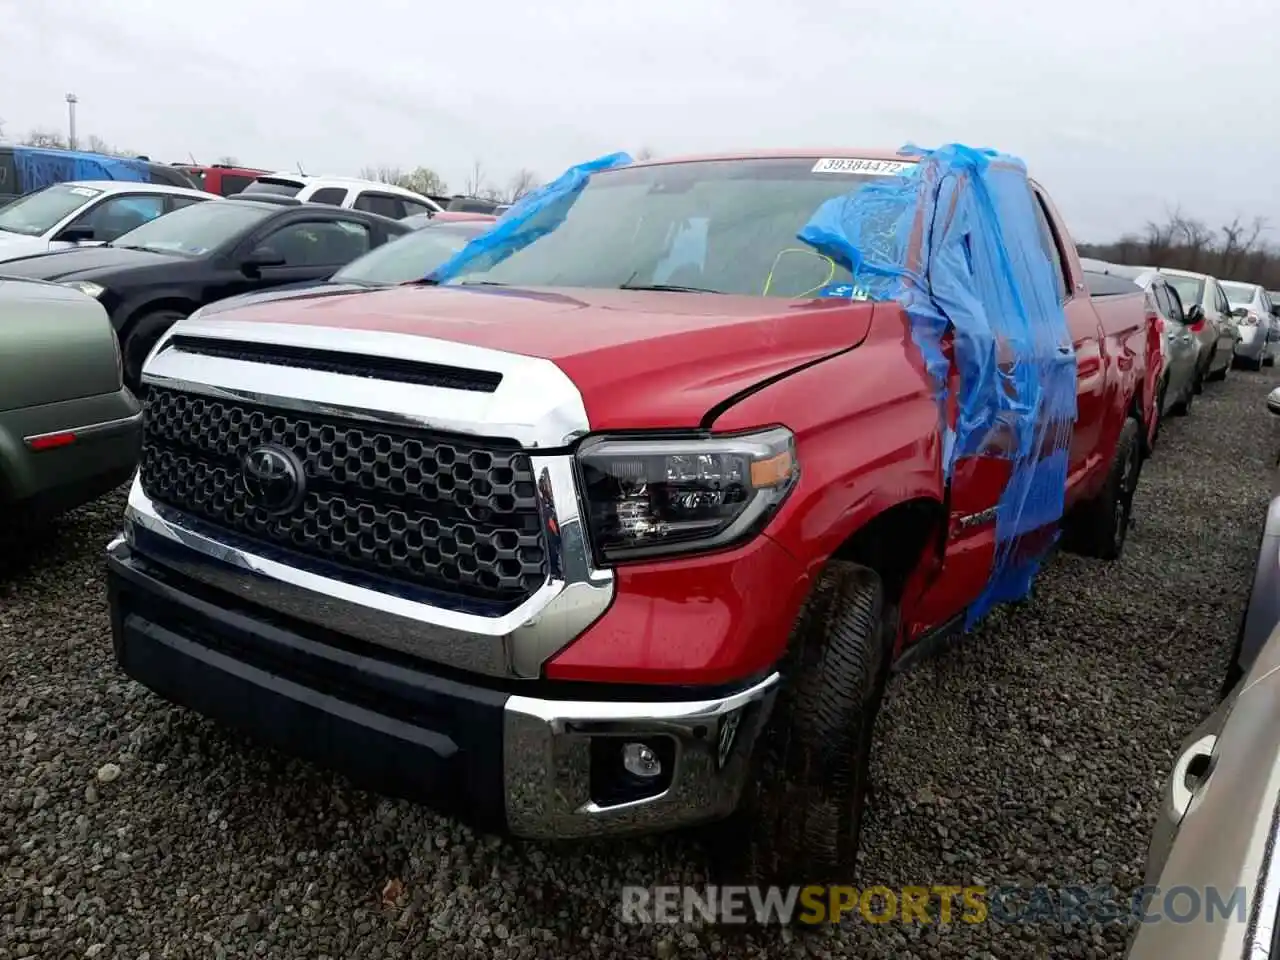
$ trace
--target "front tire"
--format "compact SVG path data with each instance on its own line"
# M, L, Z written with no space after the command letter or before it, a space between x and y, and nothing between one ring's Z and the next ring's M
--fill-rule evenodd
M131 321L122 335L123 339L122 347L125 385L135 393L139 390L142 367L151 350L163 335L172 325L186 316L182 311L161 309L144 314Z
M1213 370L1213 365L1216 360L1216 352L1210 359L1208 368L1209 372L1206 375L1206 380L1217 382L1226 380L1229 371L1232 365L1229 360L1221 369L1216 371Z
M1098 497L1077 506L1066 526L1064 544L1072 552L1109 561L1117 559L1122 554L1131 520L1132 504L1141 470L1140 431L1138 420L1131 416L1126 421L1122 429L1106 484Z
M1164 417L1163 413L1167 396L1168 384L1168 375L1161 380L1158 390L1154 413L1155 424L1145 453L1149 456L1154 452L1162 429Z
M875 572L855 564L833 561L826 567L796 622L782 669L785 684L755 750L753 781L746 786L738 812L722 826L719 866L735 878L765 883L800 884L847 879L858 849L869 776L872 735L886 681L896 619L889 606L881 580Z

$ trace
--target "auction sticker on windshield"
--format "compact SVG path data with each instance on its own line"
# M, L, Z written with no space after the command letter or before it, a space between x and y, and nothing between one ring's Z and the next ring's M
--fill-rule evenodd
M90 198L98 196L103 191L91 188L77 186L70 188L70 192L77 196L87 197Z
M814 164L811 173L834 173L891 176L901 175L916 166L916 162L908 160L887 160L864 158L821 158Z

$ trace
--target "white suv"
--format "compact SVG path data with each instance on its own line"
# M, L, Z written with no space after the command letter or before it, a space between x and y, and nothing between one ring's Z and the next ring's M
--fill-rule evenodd
M355 178L329 177L316 177L285 172L261 176L242 191L242 195L266 194L293 197L300 201L325 204L369 212L398 220L415 214L439 212L442 208L429 198L395 185Z

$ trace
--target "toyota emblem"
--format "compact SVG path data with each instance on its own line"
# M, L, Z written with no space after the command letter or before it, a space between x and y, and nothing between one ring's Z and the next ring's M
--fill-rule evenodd
M251 505L259 507L272 514L286 513L294 509L301 501L305 491L303 466L296 456L286 449L272 445L256 447L248 453L243 460L241 473Z

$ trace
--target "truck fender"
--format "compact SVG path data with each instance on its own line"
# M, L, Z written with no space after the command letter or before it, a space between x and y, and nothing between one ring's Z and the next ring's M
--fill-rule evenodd
M891 545L903 539L900 531L890 531L890 519L908 523L916 561L923 546L944 543L947 512L947 486L942 475L942 437L939 408L919 357L901 321L876 324L861 347L807 367L749 396L721 413L714 423L715 431L738 431L780 423L794 432L801 479L767 529L767 535L797 559L811 581L834 556L867 564L866 551L881 540L881 558L892 553ZM892 572L880 570L899 592L911 571L901 571L901 558L895 558Z

